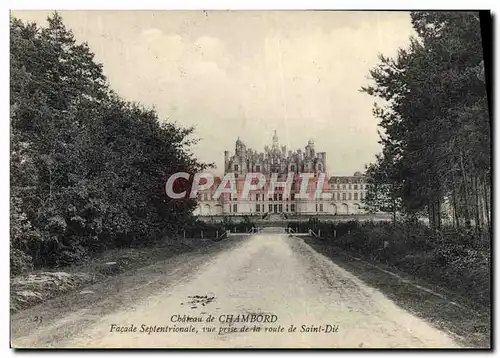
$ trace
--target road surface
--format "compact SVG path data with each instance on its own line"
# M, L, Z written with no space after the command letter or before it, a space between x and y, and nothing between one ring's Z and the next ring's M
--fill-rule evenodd
M299 238L277 233L263 233L240 239L240 243L209 257L191 274L176 273L183 279L149 293L147 297L101 317L94 317L90 325L75 325L72 332L51 342L42 339L45 331L63 326L61 322L52 323L49 327L41 327L27 335L18 334L13 340L13 347L122 348L181 348L185 347L210 348L241 348L245 347L304 348L453 348L458 346L451 337L399 307L380 293L314 250ZM92 313L92 308L75 312L63 320L83 322ZM234 322L228 323L232 314ZM255 322L241 322L246 319Z

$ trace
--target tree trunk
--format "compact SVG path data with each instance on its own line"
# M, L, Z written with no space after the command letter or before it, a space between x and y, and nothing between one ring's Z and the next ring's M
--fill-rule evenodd
M477 178L475 175L470 179L472 179L473 189L474 209L476 225L476 228L481 229L482 225L482 222L480 212L480 207L478 191Z
M452 193L452 197L453 215L453 221L455 225L454 226L458 228L460 227L459 219L458 214L457 207L457 203L455 190L453 190Z
M436 202L436 211L435 209L436 215L436 221L437 225L436 225L438 230L441 230L441 199L439 196Z
M392 205L393 207L393 223L395 226L397 221L396 210L396 200L394 196L394 193L393 195Z
M460 155L460 161L461 165L462 177L464 189L464 207L465 223L467 228L471 228L471 223L469 209L468 191L467 188L468 187L463 157L463 152L461 152Z
M472 189L473 197L472 195L474 210L476 224L476 228L481 229L483 225L482 224L482 218L480 208L479 194L478 179L478 174L475 167L473 160L470 157L469 161L472 174L471 179Z
M429 225L432 229L432 209L431 204L428 204L427 207L427 213L429 221Z
M436 203L432 202L428 204L429 216L429 223L430 227L434 230L436 229L436 217L435 208L435 204Z
M482 184L483 188L484 204L486 220L488 228L491 228L489 202L490 197L489 196L489 184L486 180L487 176L486 172L483 176L483 182Z
M457 198L457 194L456 185L457 187L455 176L452 168L451 174L452 180L452 191L451 193L452 197L453 217L455 223L455 227L459 228L460 226L458 209Z

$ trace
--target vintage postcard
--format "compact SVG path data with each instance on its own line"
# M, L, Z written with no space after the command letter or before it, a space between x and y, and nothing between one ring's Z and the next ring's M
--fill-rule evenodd
M486 11L259 11L255 10L125 11L40 11L12 10L10 14L10 305L11 348L279 348L382 349L462 348L491 349L491 241L492 237L491 98L491 14Z

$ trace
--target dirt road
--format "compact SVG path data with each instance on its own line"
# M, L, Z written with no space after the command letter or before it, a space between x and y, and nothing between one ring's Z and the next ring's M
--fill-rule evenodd
M148 296L101 317L92 316L92 307L75 312L60 320L84 322L88 317L92 324L75 324L67 334L58 336L57 341L47 342L47 330L55 330L63 324L57 320L46 327L42 326L26 335L19 329L13 339L13 347L72 347L113 348L222 347L228 348L253 347L371 348L376 347L393 348L434 347L453 348L458 346L449 336L397 306L381 294L312 249L299 238L286 235L261 233L241 239L240 243L204 259L192 274L177 272L182 279L151 292ZM231 314L234 322L228 323ZM289 332L290 327L295 327L295 331Z

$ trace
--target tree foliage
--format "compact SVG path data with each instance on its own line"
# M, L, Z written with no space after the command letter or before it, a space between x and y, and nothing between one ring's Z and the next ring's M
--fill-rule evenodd
M431 226L440 229L443 213L448 213L456 226L473 224L478 228L491 227L491 153L490 132L491 128L484 74L484 66L479 14L470 12L412 12L411 17L413 26L419 37L410 39L408 48L400 49L394 59L379 55L380 63L369 72L374 85L361 88L364 92L379 99L379 103L374 106L374 115L380 120L382 152L367 171L371 189L367 196L366 204L373 208L384 209L384 200L400 199L400 210L411 215L418 215L423 212L427 213ZM385 188L386 192L381 194L379 188Z
M28 256L35 266L67 264L94 251L110 247L150 243L164 235L176 233L185 222L192 221L191 214L195 204L193 200L172 200L165 195L165 183L169 175L178 171L194 173L206 167L192 156L191 151L193 129L180 127L159 119L156 112L122 99L110 89L100 64L96 63L87 43L78 44L70 30L66 29L60 16L55 13L48 18L48 27L42 28L33 23L24 23L12 16L10 21L11 99L11 249L20 257Z

